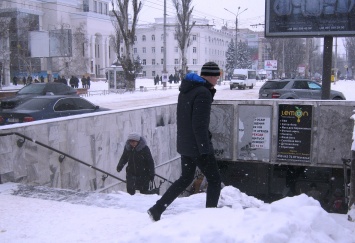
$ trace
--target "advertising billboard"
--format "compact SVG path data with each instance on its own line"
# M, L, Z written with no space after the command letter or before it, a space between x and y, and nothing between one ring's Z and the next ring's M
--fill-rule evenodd
M264 68L266 71L270 71L277 70L277 60L265 60L264 63Z
M314 37L331 36L346 36L355 34L355 0L272 0L266 0L265 37L291 37L310 36Z

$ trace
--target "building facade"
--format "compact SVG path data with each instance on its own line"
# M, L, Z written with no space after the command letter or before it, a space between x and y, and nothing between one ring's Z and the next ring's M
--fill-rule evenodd
M68 77L72 75L88 75L98 78L105 78L105 67L109 67L112 62L117 58L114 49L110 43L111 36L115 35L109 14L109 8L110 0L23 0L8 1L0 0L0 19L9 19L9 24L0 28L8 28L9 35L6 40L3 36L0 39L2 50L6 49L10 53L9 58L2 54L6 51L0 52L0 60L3 64L3 81L6 86L14 76L23 77L30 75L35 76L43 75L50 80L53 76L62 75ZM31 46L41 44L42 39L35 39L29 32L48 32L50 42L52 33L56 33L60 30L70 30L71 36L71 40L70 47L71 55L40 56L32 57ZM62 46L58 45L55 47L59 48Z
M9 24L0 27L8 30L9 36L0 35L0 61L3 67L3 82L7 86L15 75L19 78L30 76L43 76L49 80L59 75L63 75L68 78L73 75L80 77L84 75L90 75L92 79L106 78L105 72L117 58L114 42L115 31L111 21L109 8L110 0L18 0L10 1L0 0L0 19L9 19ZM177 21L175 17L167 17L166 22L166 43L164 43L164 18L156 18L154 23L146 25L139 25L136 29L136 40L133 50L133 55L140 58L143 68L141 76L152 78L157 75L162 76L164 61L168 75L178 73L181 68L181 52L179 48L175 32ZM235 39L235 29L222 28L218 29L209 24L209 20L205 19L193 18L196 23L190 34L190 43L186 54L188 71L199 72L203 64L208 61L216 62L224 72L226 63L226 54L230 41ZM240 29L238 33L238 41L244 41L259 51L257 46L262 46L258 40L259 35L247 29ZM42 33L48 33L49 54L36 54L35 49L47 48ZM63 38L69 43L65 48L60 43ZM255 58L256 62L262 61L257 54ZM166 48L166 60L164 60L164 48ZM122 44L120 54L124 53ZM60 33L69 33L64 36Z

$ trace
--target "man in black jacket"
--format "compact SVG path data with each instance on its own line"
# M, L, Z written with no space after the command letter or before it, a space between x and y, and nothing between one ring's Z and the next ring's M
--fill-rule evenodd
M219 171L216 160L214 156L214 151L209 130L211 105L216 91L214 87L217 83L220 74L220 70L217 64L213 62L206 62L201 69L201 77L194 73L187 74L181 84L177 107L177 152L181 154L181 167L182 173L179 179L175 181L156 204L147 211L153 221L158 221L165 210L192 182L194 178L196 167L198 167L206 177L208 184L206 198L206 207L217 207L219 197L221 188L221 181Z
M117 166L117 172L120 172L127 163L128 163L126 170L126 186L128 194L134 195L136 190L139 190L143 194L148 192L149 186L149 182L154 180L155 171L154 162L149 147L148 147L145 139L136 133L130 133L126 142L123 153L121 157Z

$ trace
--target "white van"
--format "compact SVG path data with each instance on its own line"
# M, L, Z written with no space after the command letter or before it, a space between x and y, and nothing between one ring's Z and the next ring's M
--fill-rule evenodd
M232 90L233 88L244 89L247 87L250 89L252 89L256 84L256 70L248 69L234 69L232 79L231 77L230 84L230 89Z

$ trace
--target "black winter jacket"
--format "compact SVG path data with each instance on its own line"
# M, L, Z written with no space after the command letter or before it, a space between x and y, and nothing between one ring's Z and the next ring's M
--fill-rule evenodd
M216 91L209 82L196 74L191 73L186 75L185 79L182 81L178 98L177 111L177 152L184 156L197 157L206 154L213 154L213 147L211 141L211 133L209 132L210 114L214 95Z
M153 159L149 148L146 143L146 141L142 136L138 144L135 149L130 145L127 139L124 150L122 155L117 166L117 171L121 171L126 164L128 163L126 170L126 174L140 177L153 178L155 174L154 160Z

